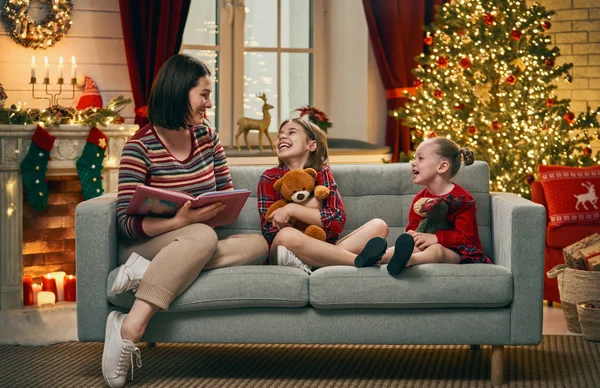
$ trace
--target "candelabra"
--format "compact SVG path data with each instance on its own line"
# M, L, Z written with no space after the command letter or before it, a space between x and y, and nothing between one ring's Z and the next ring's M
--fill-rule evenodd
M45 99L49 101L49 107L56 105L58 105L58 101L60 100L59 96L62 95L62 89L64 82L64 78L58 78L58 81L59 89L57 93L52 93L48 91L48 86L50 83L50 79L45 77L42 84L45 85L45 94L51 97L47 97L41 96L36 98L35 93L36 80L35 76L30 78L30 83L32 86L32 97L35 99ZM62 97L62 99L73 99L75 96L75 92L76 78L72 78L70 83L72 86L72 93L71 97Z

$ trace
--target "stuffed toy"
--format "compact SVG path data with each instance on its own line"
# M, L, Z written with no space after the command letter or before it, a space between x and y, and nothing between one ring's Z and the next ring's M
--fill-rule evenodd
M448 211L448 203L442 198L421 198L415 203L413 208L417 214L423 217L415 231L417 232L434 234L439 230L447 230L451 228L451 224L446 218Z
M314 197L320 201L328 197L330 192L327 187L320 185L316 185L315 178L317 174L316 170L309 168L302 170L293 170L289 171L281 178L275 181L274 188L284 197L271 205L267 210L266 217L268 221L272 221L272 215L274 211L292 202L302 204L309 200L314 191ZM326 241L326 233L322 228L315 225L308 225L297 220L293 222L294 228L302 231L309 236L322 241Z

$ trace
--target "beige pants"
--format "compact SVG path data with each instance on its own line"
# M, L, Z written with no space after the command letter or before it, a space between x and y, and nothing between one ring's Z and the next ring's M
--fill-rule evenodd
M166 310L173 300L191 285L203 269L212 269L243 265L261 265L268 255L268 246L265 240L261 235L253 234L241 234L233 235L225 239L219 240L214 230L205 224L192 224L185 227L150 238L125 242L121 249L120 264L124 263L132 252L136 252L145 258L152 261L145 273L135 297Z

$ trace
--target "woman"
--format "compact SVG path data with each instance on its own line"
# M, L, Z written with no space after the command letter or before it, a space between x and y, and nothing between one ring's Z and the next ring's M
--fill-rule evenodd
M216 132L203 125L206 109L212 108L210 72L203 63L187 55L180 54L172 57L162 66L153 84L148 105L149 124L132 136L125 145L120 162L117 213L119 231L129 239L124 249L125 257L131 253L125 265L121 266L112 288L113 293L135 290L136 299L129 313L111 312L107 320L102 365L104 379L110 387L122 387L125 383L128 370L135 354L139 364L140 353L135 344L141 339L150 320L157 311L167 309L174 299L189 287L203 269L212 269L240 265L263 264L268 252L267 244L261 235L235 235L220 241L212 228L203 223L217 216L224 206L218 203L191 210L189 201L181 207L173 218L127 215L125 211L137 186L146 185L180 191L196 196L204 192L233 190L233 186L224 151Z

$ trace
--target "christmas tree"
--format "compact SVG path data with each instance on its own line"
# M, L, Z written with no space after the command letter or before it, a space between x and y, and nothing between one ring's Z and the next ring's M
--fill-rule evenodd
M530 196L529 183L535 179L538 164L553 164L580 166L598 163L599 155L592 155L590 141L597 139L598 120L596 112L588 108L586 112L575 115L569 108L570 100L558 98L555 93L557 82L572 82L570 71L572 64L557 65L558 47L550 47L551 39L546 33L551 27L551 17L554 13L537 4L528 7L524 0L457 0L438 8L436 19L431 25L424 27L426 52L417 57L419 65L413 72L416 76L414 95L410 95L405 107L389 112L411 128L412 141L416 144L429 137L444 136L453 139L458 145L471 148L476 154L476 158L490 164L490 190L513 192L526 197Z

